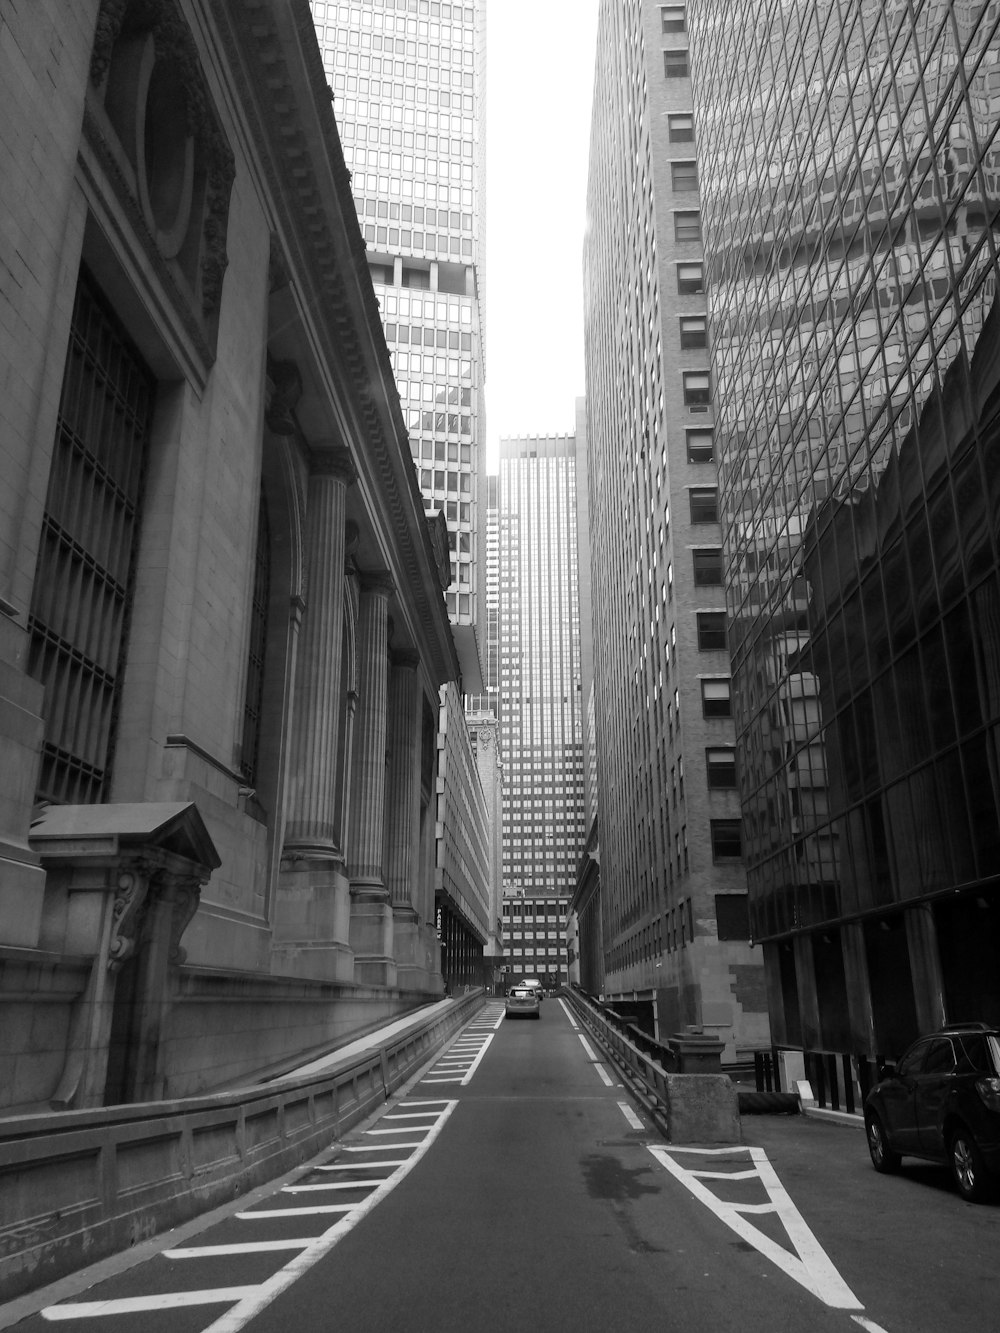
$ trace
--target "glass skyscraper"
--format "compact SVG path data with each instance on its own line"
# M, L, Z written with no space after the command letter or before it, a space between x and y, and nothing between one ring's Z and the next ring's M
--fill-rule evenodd
M498 536L499 562L499 689L501 730L505 760L503 883L505 893L570 896L585 835L580 628L577 558L576 437L569 436L508 438L500 441Z
M464 668L471 660L483 610L481 532L478 501L483 474L482 387L483 372L479 290L484 158L485 0L462 4L436 0L313 0L312 8L357 208L426 509L445 512L452 544L453 583L446 596ZM478 668L466 676L478 685Z
M688 13L704 231L739 772L754 938L764 944L772 1033L777 1044L853 1057L846 1080L865 1087L877 1056L896 1054L916 1033L952 1020L1000 1020L1000 352L997 280L1000 239L1000 5L942 0L689 0Z

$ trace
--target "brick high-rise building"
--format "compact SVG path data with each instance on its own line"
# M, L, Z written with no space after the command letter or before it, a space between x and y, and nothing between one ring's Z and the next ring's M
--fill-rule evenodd
M641 1016L667 1034L686 1024L700 1024L726 1042L727 1057L768 1040L761 957L750 945L726 643L722 547L703 273L698 166L694 137L685 6L649 2L624 5L605 0L600 11L592 126L584 273L596 738L600 795L600 879L604 995L629 998Z

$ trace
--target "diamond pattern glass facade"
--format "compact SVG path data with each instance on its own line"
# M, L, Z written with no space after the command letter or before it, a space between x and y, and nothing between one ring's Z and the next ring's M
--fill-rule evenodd
M855 1055L862 1084L875 1054L895 1054L914 1034L944 1020L1000 1019L1000 574L997 551L1000 498L1000 349L996 303L1000 200L1000 4L941 0L690 0L688 7L705 247L738 759L754 934L765 943L773 1031L778 1043Z

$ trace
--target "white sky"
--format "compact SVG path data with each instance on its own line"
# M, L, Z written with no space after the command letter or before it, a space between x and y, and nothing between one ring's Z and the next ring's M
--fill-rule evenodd
M497 468L500 436L573 433L575 399L584 395L582 304L582 260L591 97L599 0L493 0L487 6L487 159L485 287L487 468Z

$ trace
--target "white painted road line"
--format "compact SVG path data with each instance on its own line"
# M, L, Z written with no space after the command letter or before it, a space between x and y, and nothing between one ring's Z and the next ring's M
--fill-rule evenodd
M630 1126L634 1129L638 1130L642 1130L646 1127L630 1105L624 1102L619 1102L618 1105Z
M593 1064L598 1074L606 1086L612 1086L612 1080L609 1076L592 1048L586 1039L582 1034L578 1034L581 1043L589 1059Z
M376 1188L383 1183L383 1179L342 1182L333 1182L288 1186L284 1187L281 1192L293 1194L305 1192L328 1191L347 1191L351 1190Z
M399 1143L367 1145L357 1145L345 1146L344 1151L351 1153L376 1152L388 1151L393 1149L414 1148L421 1146L421 1140ZM382 1165L387 1163L370 1163L370 1165Z
M887 1333L884 1329L873 1321L858 1315L851 1315L851 1319L869 1333Z
M386 1167L394 1167L402 1165L409 1159L385 1159L375 1162L370 1160L363 1163L337 1163L313 1167L314 1170L330 1172L345 1171L356 1171L363 1168Z
M296 1216L350 1213L358 1205L353 1203L342 1204L320 1205L285 1208L255 1210L243 1212L237 1212L234 1216L240 1220L255 1220Z
M162 1251L162 1257L175 1260L180 1259L199 1258L268 1252L283 1250L304 1249L310 1242L310 1237L291 1239L278 1239L269 1241L249 1242L176 1248Z
M578 1030L578 1025L572 1012L564 1000L560 998L558 1002L562 1008L571 1025L574 1030Z
M846 1310L862 1310L863 1306L841 1277L784 1188L763 1149L755 1147L712 1149L684 1148L647 1145L651 1153L686 1189L738 1235L829 1307ZM748 1153L769 1199L769 1203L743 1205L719 1199L704 1185L699 1177L719 1178L720 1173L684 1169L673 1157L676 1152L718 1157L724 1155L738 1161L736 1154ZM796 1253L791 1253L744 1218L743 1213L776 1213ZM747 1172L737 1172L735 1178L746 1178Z
M462 1086L467 1085L470 1081L494 1038L492 1033L482 1045L479 1053L473 1061L462 1081Z
M400 1168L348 1215L310 1243L308 1247L259 1287L240 1299L239 1303L208 1326L202 1333L237 1333L278 1296L321 1259L397 1186L422 1158L436 1139L457 1103L452 1102L444 1107L438 1120L404 1166Z
M214 1303L221 1303L244 1300L247 1295L256 1291L257 1287L231 1287L197 1291L175 1292L158 1295L56 1305L42 1310L42 1317L48 1321L57 1321L170 1309Z

